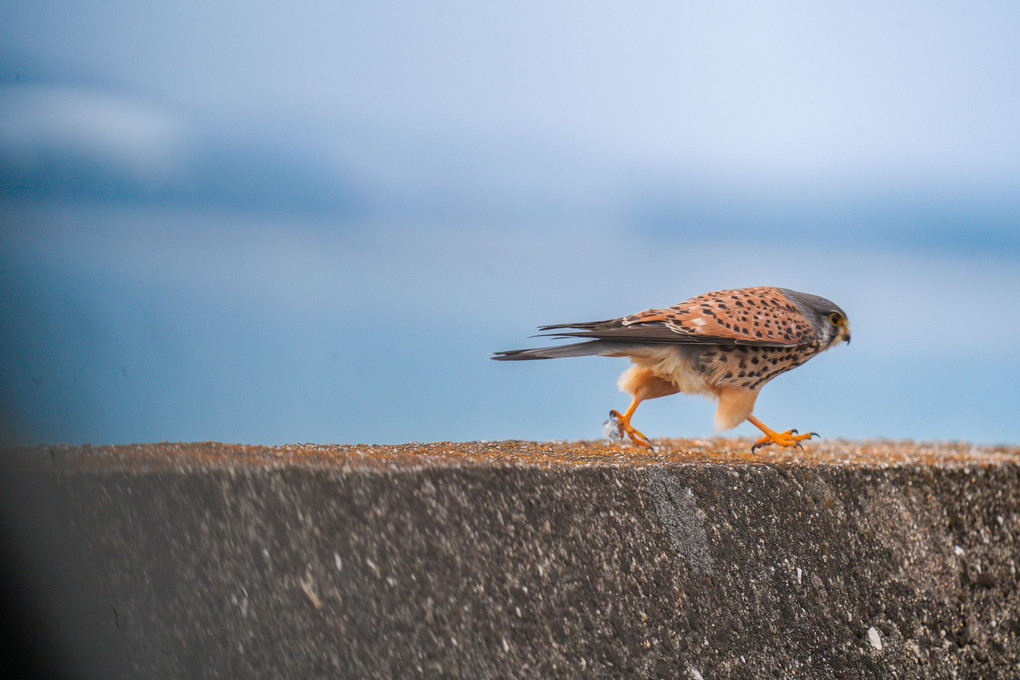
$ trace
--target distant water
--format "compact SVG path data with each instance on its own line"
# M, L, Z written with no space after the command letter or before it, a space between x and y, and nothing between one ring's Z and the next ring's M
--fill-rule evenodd
M828 352L764 387L756 413L773 427L820 431L824 436L970 440L979 443L1020 442L1018 411L1020 275L1016 251L969 248L965 242L921 248L895 246L893 236L857 239L836 232L803 243L779 230L669 235L605 220L508 223L288 218L142 208L23 208L5 211L0 252L0 313L3 438L6 443L115 443L169 440L214 440L257 443L599 438L608 409L627 405L614 384L626 361L592 358L509 365L488 360L491 351L536 345L529 337L539 324L605 318L672 303L717 288L772 284L825 295L847 309L854 331L852 346ZM634 423L649 436L711 436L712 404L699 398L677 396L642 404ZM755 434L746 424L734 433Z

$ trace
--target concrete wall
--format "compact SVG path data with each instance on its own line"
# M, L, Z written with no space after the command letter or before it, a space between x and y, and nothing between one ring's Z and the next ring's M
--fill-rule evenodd
M1020 451L969 447L813 442L807 452L768 451L751 458L744 441L665 442L654 455L592 443L433 444L398 447L243 447L209 444L40 449L4 453L4 506L10 585L19 601L12 627L24 642L36 640L36 665L69 678L450 677L886 678L1017 677L1020 661Z

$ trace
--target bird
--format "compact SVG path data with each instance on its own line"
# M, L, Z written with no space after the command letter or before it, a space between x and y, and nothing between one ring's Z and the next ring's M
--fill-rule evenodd
M801 434L795 429L779 432L768 427L752 414L760 389L771 379L802 364L819 353L851 338L848 316L839 306L824 297L777 287L763 286L707 292L666 308L655 308L609 320L539 326L540 337L583 340L572 344L495 352L491 358L502 361L535 360L582 356L628 357L633 365L622 373L617 386L633 398L625 412L610 410L610 426L615 425L615 435L622 440L625 435L637 446L654 450L650 440L630 423L640 402L679 393L707 395L718 402L713 421L716 430L730 430L746 420L764 433L752 446L752 453L768 445L802 448L801 442L819 434L812 432Z

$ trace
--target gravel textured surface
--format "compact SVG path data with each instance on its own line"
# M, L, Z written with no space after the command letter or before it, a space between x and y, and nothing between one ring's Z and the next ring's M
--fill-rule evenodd
M22 637L44 641L42 662L73 678L352 677L918 678L1016 678L1020 656L1020 449L905 442L812 442L802 451L767 449L751 456L748 440L657 440L654 454L601 442L487 442L410 444L399 446L240 446L215 443L43 448L3 452L3 508L14 582L30 607Z

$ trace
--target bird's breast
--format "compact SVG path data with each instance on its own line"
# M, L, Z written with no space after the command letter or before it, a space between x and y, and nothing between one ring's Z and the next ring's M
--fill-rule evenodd
M715 388L725 387L755 390L772 378L805 362L818 352L818 348L807 345L784 347L766 347L739 345L724 346L707 346L699 356L700 368L704 372L706 382Z

